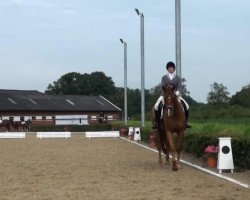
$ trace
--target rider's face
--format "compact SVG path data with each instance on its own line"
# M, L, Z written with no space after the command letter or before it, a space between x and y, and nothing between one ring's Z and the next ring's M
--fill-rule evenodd
M175 68L171 66L166 70L170 73L173 73L175 70Z

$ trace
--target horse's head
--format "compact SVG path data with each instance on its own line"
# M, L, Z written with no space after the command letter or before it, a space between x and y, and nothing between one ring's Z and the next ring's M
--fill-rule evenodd
M172 114L173 114L175 102L176 102L177 98L175 94L175 86L172 84L165 84L167 85L163 86L164 96L164 106L167 111L168 115L169 118Z

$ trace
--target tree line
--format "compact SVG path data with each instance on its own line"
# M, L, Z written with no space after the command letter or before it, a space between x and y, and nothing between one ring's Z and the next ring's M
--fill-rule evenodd
M193 119L201 119L226 117L230 118L237 117L244 118L249 118L250 114L250 84L245 86L238 92L230 97L226 87L221 83L214 82L214 83L210 85L211 89L207 96L207 104L196 102L191 96L185 85L186 80L183 77L182 81L183 83L182 94L185 100L189 103L191 112L190 117ZM59 79L48 85L45 93L49 94L66 95L102 95L123 110L124 102L124 87L116 87L111 77L106 76L104 72L98 71L89 74L87 73L81 74L76 72L72 72L62 75ZM141 91L138 89L133 89L127 88L128 104L128 118L140 119L141 107ZM153 105L161 94L161 88L160 84L150 89L145 89L145 104L146 118L149 119L150 112Z

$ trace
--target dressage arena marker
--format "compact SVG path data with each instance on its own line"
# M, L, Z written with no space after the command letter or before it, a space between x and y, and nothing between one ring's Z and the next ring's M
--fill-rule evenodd
M90 140L91 137L113 137L117 138L115 137L120 137L120 132L118 131L100 131L96 132L84 132L86 133L85 136L86 138L87 136Z
M66 138L66 139L71 137L71 132L37 132L37 138L41 138L39 139L44 138Z
M20 139L25 138L25 132L6 132L4 133L0 133L0 138L5 139L17 139L22 138Z
M217 168L220 174L221 172L222 174L222 170L226 169L230 169L232 174L233 172L234 166L232 152L231 141L231 137L220 137L219 140L219 146L218 159Z
M135 129L134 127L134 141L140 141L141 139L141 134L140 127L136 127Z
M181 162L185 164L193 167L200 170L210 174L218 177L229 181L239 185L246 188L249 188L249 185L245 183L243 183L239 181L229 177L223 175L212 171L205 168L199 167L201 166L196 165L184 160L180 159ZM123 139L127 141L142 147L144 148L152 151L158 153L158 150L153 149L144 145L137 143L133 141L131 141L125 138L121 137ZM164 155L163 152L162 155Z

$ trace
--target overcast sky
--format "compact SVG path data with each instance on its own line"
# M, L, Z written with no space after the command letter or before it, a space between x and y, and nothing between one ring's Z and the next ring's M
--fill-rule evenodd
M165 66L168 61L175 61L175 0L169 0L28 0L0 0L0 66L1 72L0 89L20 89L45 91L49 83L52 83L68 72L90 73L96 71L101 71L112 78L116 87L123 87L124 80L123 55L123 46L118 39L122 38L128 43L128 88L141 88L140 45L140 18L136 14L134 9L138 8L145 15L145 88L149 89L159 84L161 78L166 72ZM221 83L226 86L231 95L239 91L250 82L250 0L181 0L182 26L182 76L187 80L186 84L192 98L200 102L206 102L207 95L213 82Z

